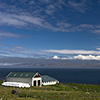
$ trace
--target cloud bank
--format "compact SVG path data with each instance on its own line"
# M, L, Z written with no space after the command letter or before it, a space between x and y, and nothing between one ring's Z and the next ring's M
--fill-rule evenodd
M100 60L100 56L87 55L79 55L71 57L59 57L55 55L55 56L52 57L52 59L56 59L65 60L78 60L76 59L81 60Z
M54 59L63 59L61 60L68 59L73 60L77 59L82 60L100 60L100 51L96 51L82 50L72 50L67 49L63 50L43 50L48 53L48 52L53 54L57 53L55 54L63 55L63 54L67 56L67 54L70 55L74 55L70 57L59 57L56 55L51 58ZM97 48L97 50L100 50L100 48Z
M100 56L87 55L86 56L84 55L77 55L76 57L75 55L73 59L77 59L86 60L100 60Z
M100 54L100 51L96 51L88 50L73 50L66 49L62 50L42 50L45 52L55 53L64 54L96 54L94 55Z

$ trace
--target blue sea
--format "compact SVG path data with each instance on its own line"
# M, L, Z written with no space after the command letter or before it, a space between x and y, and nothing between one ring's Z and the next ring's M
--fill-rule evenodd
M10 72L38 72L42 75L48 75L57 79L62 83L75 83L90 84L100 84L100 69L79 69L75 68L77 69L62 68L0 68L0 79L5 79L6 75Z

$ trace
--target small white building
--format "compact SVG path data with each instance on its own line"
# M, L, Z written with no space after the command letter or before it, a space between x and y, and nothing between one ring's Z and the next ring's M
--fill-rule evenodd
M6 83L5 81L2 85L11 86L24 87L23 85L24 85L27 87L31 86L35 86L50 85L54 85L60 82L56 79L46 75L42 75L42 77L38 72L36 73L20 72L10 72L6 77L6 81L5 79ZM26 86L25 84L29 85L30 86Z
M60 82L58 80L47 75L42 75L42 85L54 85L58 83Z

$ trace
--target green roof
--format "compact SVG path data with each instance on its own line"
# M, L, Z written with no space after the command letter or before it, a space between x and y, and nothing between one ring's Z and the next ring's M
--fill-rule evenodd
M31 78L37 73L33 73L23 72L10 72L6 77L6 78L10 77L15 78Z
M42 82L46 82L55 81L58 80L47 75L42 75Z

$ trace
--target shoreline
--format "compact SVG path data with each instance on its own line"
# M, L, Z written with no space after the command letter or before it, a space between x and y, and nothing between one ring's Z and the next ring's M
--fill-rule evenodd
M100 98L100 85L94 85L80 84L70 83L72 84L66 83L62 83L58 84L49 86L36 87L24 88L11 87L3 86L0 85L0 98L3 98L3 100L10 100L11 98L15 98L15 100L21 100L19 99L24 100L28 99L31 100L45 100L43 99L48 100L93 100L91 99L95 100L99 100Z

